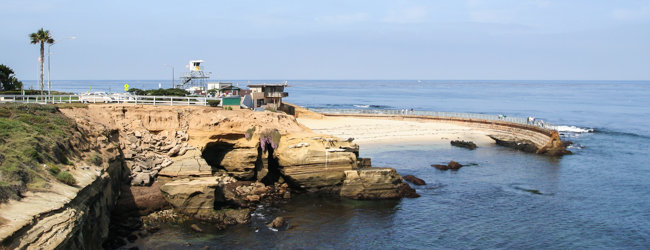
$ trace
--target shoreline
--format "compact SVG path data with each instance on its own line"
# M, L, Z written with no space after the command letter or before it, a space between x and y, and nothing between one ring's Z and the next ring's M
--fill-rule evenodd
M325 116L321 119L297 118L297 121L310 129L315 133L332 135L343 139L351 137L356 139L353 141L360 146L371 146L395 144L424 143L429 144L448 143L453 140L461 140L472 141L478 145L484 145L495 144L494 140L487 136L487 132L472 128L446 123L422 122L386 119L350 117L329 117Z

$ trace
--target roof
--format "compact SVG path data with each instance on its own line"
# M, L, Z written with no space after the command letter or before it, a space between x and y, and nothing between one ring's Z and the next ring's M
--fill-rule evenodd
M241 90L241 88L234 86L230 85L232 86L228 86L220 89L221 90L233 90L238 89L236 90Z

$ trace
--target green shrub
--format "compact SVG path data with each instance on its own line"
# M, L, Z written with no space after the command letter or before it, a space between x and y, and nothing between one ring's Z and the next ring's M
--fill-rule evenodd
M67 172L60 172L56 177L58 180L68 185L72 186L76 184L76 180L72 175L71 173Z
M57 176L60 172L60 168L59 167L55 165L51 165L49 169L48 170L53 176Z
M220 104L220 100L207 100L208 105L212 107L216 107Z

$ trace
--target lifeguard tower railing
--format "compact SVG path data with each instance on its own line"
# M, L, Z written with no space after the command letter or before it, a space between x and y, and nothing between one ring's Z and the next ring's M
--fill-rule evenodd
M431 111L389 110L367 109L331 109L309 108L310 111L325 114L366 114L387 115L408 116L415 117L419 116L438 117L463 118L468 119L479 119L486 120L501 121L536 126L547 129L556 130L557 132L557 126L553 124L544 122L543 124L540 119L530 123L527 118L520 118L507 116L503 117L499 115L482 114L447 112Z

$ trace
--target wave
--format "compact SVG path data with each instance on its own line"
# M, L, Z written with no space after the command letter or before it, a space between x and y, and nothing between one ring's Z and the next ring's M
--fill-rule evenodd
M594 132L594 130L592 127L591 129L581 128L574 126L557 126L557 128L558 132L563 133L585 133Z
M371 106L369 105L353 105L353 106L361 108L368 108Z

